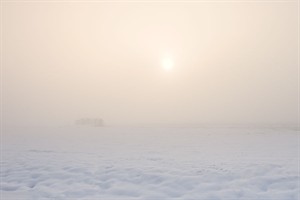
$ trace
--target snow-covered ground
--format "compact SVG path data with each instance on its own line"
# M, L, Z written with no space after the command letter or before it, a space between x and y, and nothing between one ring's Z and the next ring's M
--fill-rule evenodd
M298 165L299 157L298 150L299 146L297 130L281 128L277 129L231 128L148 128L109 127L95 128L73 127L75 128L25 128L3 129L1 145L1 200L18 199L94 199L147 199L151 200L180 199L210 200L221 199L233 200L240 199L299 200L299 174Z

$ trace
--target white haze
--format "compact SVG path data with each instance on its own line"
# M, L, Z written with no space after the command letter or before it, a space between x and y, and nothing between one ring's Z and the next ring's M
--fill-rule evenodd
M2 90L3 126L65 125L71 124L77 119L85 117L96 117L103 118L106 124L116 125L153 124L191 124L214 123L249 123L296 124L298 119L298 106L297 1L277 2L182 3L148 3L54 2L7 2L2 2ZM173 68L167 71L163 69L162 62L167 56L173 62Z

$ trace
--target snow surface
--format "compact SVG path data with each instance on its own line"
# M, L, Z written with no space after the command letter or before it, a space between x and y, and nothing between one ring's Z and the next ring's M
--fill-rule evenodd
M1 199L56 199L107 199L147 199L151 200L178 199L212 200L223 199L246 199L299 200L299 175L298 164L299 158L298 151L299 145L298 130L284 129L218 128L146 128L107 127L95 128L77 127L75 128L16 128L3 130L1 145Z

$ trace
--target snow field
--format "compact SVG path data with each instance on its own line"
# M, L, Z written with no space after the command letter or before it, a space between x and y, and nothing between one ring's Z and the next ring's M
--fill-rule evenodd
M198 128L152 128L104 127L102 128L55 128L7 129L2 136L1 183L0 187L1 199L143 199L153 200L168 199L231 199L276 199L299 200L298 141L298 131L290 129Z

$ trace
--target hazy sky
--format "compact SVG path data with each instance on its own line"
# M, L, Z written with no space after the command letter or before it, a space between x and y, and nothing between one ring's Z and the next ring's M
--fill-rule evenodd
M86 117L102 117L107 124L135 124L170 123L178 124L193 123L297 123L298 70L297 61L297 1L275 2L219 2L176 3L158 2L154 3L114 2L46 2L11 2L7 1L2 3L2 59L3 124L8 126L68 124L79 118Z

